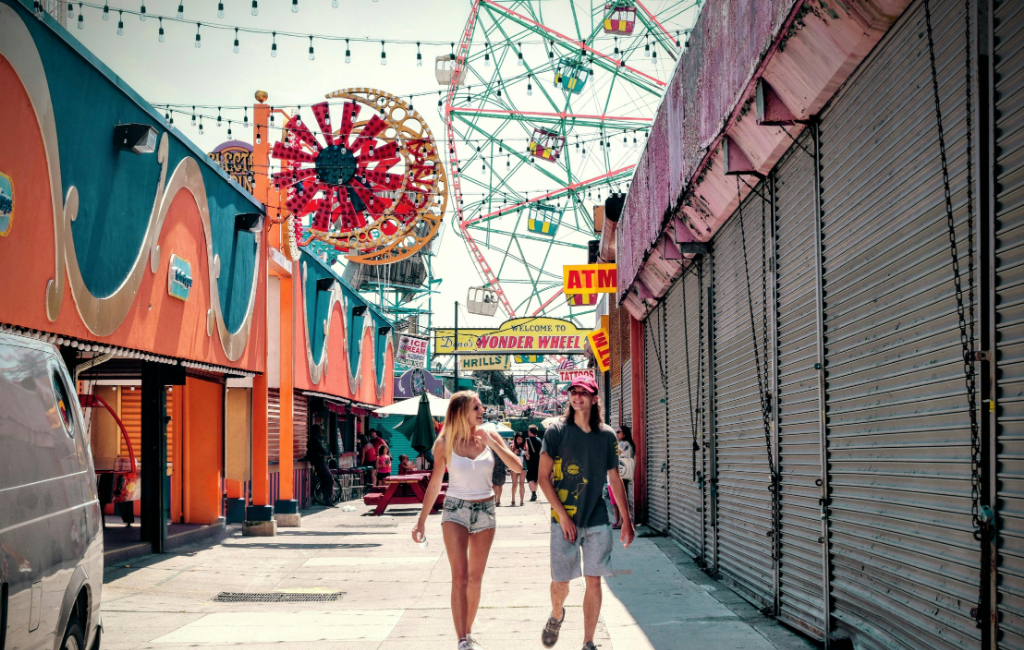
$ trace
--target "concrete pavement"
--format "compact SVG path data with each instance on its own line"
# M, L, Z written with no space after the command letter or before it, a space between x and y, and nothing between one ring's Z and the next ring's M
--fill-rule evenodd
M244 646L246 650L308 648L359 650L454 649L456 642L449 612L450 573L441 538L439 514L429 517L427 528L429 547L421 550L408 536L417 511L401 507L380 518L368 515L369 509L356 501L357 512L334 510L306 511L300 529L281 529L275 538L243 538L238 531L218 545L143 558L106 569L103 598L104 648L113 650L142 648L165 649ZM722 585L704 577L666 538L640 538L625 552L618 544L613 561L617 574L607 580L596 643L605 650L741 648L792 650L815 647L794 633L755 612ZM542 648L539 634L550 610L547 505L542 502L498 509L499 525L484 581L484 591L474 633L488 649ZM570 649L582 647L582 581L575 581L567 605L567 616L558 648ZM244 599L307 599L313 602L219 602L240 593Z

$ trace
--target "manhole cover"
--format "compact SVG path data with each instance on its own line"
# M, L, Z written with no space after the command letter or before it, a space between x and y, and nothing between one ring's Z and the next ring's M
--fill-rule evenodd
M345 592L315 593L292 593L270 592L220 592L214 600L216 602L241 603L277 603L300 602L335 602L343 596Z

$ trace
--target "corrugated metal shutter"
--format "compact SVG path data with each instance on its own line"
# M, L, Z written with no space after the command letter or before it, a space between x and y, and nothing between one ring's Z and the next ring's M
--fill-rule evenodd
M999 579L997 584L1000 619L1000 647L1024 648L1024 477L1024 355L1024 173L1024 74L1024 4L1004 1L995 8L996 47L995 51L997 200L996 207L997 306L998 376L997 415L999 448L998 477Z
M662 370L667 362L664 332L665 304L661 303L644 322L645 350L646 416L648 518L650 527L662 532L667 532L669 511L668 490L668 457L665 391Z
M969 421L954 297L923 7L919 1L906 11L824 114L822 130L822 169L828 435L833 616L837 625L855 638L859 648L978 648L979 633L969 611L978 601L980 552L971 532ZM932 0L932 15L954 206L965 237L965 164L963 3L951 0Z
M297 459L305 456L308 437L308 398L296 389L293 394L293 459Z
M739 213L734 214L714 237L714 270L715 386L718 522L718 565L722 576L734 583L741 593L763 606L774 602L771 548L771 503L769 462L762 416L749 303L753 301L760 361L763 369L766 360L762 346L762 290L761 199L752 192L742 207L750 280L750 295L748 291Z
M633 426L632 415L632 387L631 364L629 359L625 359L622 364L621 404L622 406L622 423Z
M700 448L705 436L705 429L701 411L707 398L706 383L703 390L700 382L702 369L706 375L707 365L707 348L699 344L702 330L702 308L706 308L706 301L701 299L705 286L694 262L669 292L665 302L668 312L670 375L669 401L671 412L671 421L669 489L671 499L669 533L695 557L703 557L705 547L702 496L703 455ZM702 364L699 356L702 352L705 358ZM699 449L694 449L694 435Z
M780 618L822 640L824 635L824 586L821 535L821 489L816 483L821 478L821 446L819 385L817 363L816 237L815 232L814 169L813 143L808 129L776 169L776 292L779 455L781 476L779 590Z
M137 387L132 387L126 386L122 388L120 417L137 459L141 459L141 390ZM121 456L128 456L127 448L122 445Z
M268 388L268 462L273 463L280 463L280 388Z

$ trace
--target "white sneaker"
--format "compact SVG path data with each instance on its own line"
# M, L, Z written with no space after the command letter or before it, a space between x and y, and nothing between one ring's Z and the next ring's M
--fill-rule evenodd
M474 650L470 643L467 639L463 639L459 641L457 650Z
M482 645L474 638L472 634L467 634L466 639L470 646L471 650L483 650Z

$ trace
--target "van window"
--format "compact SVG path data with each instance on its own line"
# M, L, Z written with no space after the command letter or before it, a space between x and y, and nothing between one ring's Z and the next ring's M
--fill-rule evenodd
M65 431L69 436L74 437L74 412L73 405L70 401L68 392L58 370L54 367L51 371L51 380L54 396L56 413L59 417Z
M44 351L0 341L0 490L54 478L75 471L79 466L75 441L68 435L75 425L75 409L71 400L72 395L58 374L55 380L53 360ZM64 404L63 410L57 406L58 389Z

